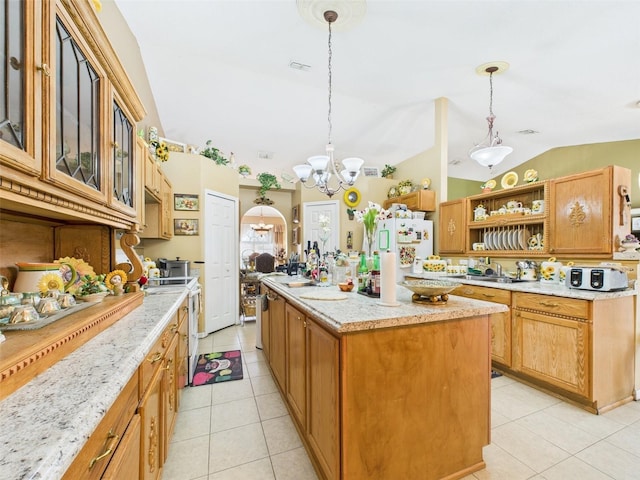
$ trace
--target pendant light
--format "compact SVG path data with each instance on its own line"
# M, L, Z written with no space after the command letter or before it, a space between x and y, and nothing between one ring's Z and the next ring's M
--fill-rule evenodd
M257 233L261 235L263 235L267 233L274 228L274 224L265 224L264 222L262 208L260 210L260 220L259 224L252 224L250 225L253 230Z
M338 15L335 11L329 10L324 12L324 18L328 24L328 142L326 146L326 155L319 155L310 157L305 164L294 166L293 170L304 186L308 188L317 188L330 198L341 189L346 189L354 184L359 174L364 161L359 158L345 158L342 162L344 169L338 173L334 157L334 148L331 141L332 127L331 115L332 111L332 70L331 66L332 54L332 30L331 25L338 19Z
M502 141L497 131L493 135L493 129L495 118L492 108L493 98L493 75L505 71L508 67L507 62L495 62L479 66L475 71L481 75L489 75L490 91L489 115L486 119L488 123L488 133L482 143L475 146L470 152L470 157L481 165L490 168L502 162L506 156L512 152L513 148L502 145Z

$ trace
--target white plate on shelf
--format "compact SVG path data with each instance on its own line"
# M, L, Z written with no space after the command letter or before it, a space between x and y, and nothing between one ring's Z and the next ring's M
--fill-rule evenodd
M485 241L485 246L487 250L492 250L494 249L493 244L492 237L493 239L493 232L487 232L484 237Z
M528 249L528 242L531 235L528 229L525 228L520 230L519 229L519 233L518 240L520 248L524 250Z
M512 188L516 186L519 178L517 173L513 171L510 171L503 176L501 180L501 186L505 189Z
M521 247L519 245L518 234L519 234L518 230L513 230L511 233L511 239L512 249L517 250Z

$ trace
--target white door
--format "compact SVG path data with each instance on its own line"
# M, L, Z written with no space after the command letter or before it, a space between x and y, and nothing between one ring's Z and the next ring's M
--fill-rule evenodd
M238 202L236 198L228 196L205 189L205 225L202 230L205 236L204 241L205 262L204 269L204 298L205 302L204 317L204 335L235 324L239 318L239 273Z
M323 243L321 239L320 230L319 218L322 214L330 219L330 227L331 229L329 238L326 243L326 251L334 251L340 247L340 241L339 201L325 201L321 202L305 202L303 205L303 219L304 229L302 242L303 250L307 250L309 242L313 245L316 240L320 249L321 253L325 253L323 249Z

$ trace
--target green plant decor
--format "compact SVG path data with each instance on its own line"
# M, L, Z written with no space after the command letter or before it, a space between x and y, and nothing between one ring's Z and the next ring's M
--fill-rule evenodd
M251 169L248 165L244 164L238 167L238 172L242 175L250 175L251 173Z
M386 164L381 172L381 176L385 178L392 178L396 170L396 167L388 164Z
M280 189L281 186L277 179L275 175L263 172L263 173L258 174L256 178L260 182L261 186L258 193L261 199L265 199L266 192L271 189Z
M229 165L229 160L223 156L219 150L211 145L212 141L208 140L206 143L206 148L199 153L204 156L211 159L218 165Z

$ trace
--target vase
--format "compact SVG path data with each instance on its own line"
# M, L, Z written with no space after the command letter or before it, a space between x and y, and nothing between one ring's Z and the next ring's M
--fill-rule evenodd
M371 229L369 229L365 228L365 233L367 241L367 253L368 251L367 259L371 259L373 258L373 254L375 238L375 234L376 230L375 228Z

